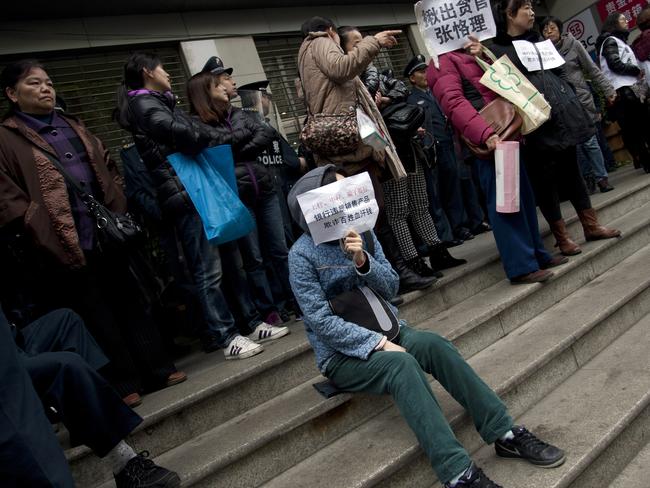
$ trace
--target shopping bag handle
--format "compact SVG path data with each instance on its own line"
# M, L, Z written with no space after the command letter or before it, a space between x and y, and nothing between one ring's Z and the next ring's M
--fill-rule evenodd
M481 44L481 49L483 54L485 54L494 64L497 60L496 55L488 48L482 45ZM475 60L484 71L488 70L490 66L488 63L479 56L474 56Z

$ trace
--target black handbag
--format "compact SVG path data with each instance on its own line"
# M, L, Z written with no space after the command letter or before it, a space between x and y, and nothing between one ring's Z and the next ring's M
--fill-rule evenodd
M71 189L77 193L88 209L89 213L93 218L96 225L99 244L101 249L115 249L124 247L129 243L137 238L142 234L142 229L129 213L122 214L112 211L99 202L94 196L84 191L81 185L63 166L60 161L49 153L44 153L62 175Z
M404 102L400 102L395 104L391 105L384 109L381 113L385 123L392 137L400 139L413 137L416 133L418 128L423 126L425 119L425 113L422 107Z
M347 321L355 324L367 329L377 332L385 336L391 341L399 335L399 325L397 317L391 309L389 305L382 297L369 287L362 286L340 294L328 301L333 313Z
M368 286L362 286L342 293L329 300L329 304L333 313L347 321L370 330L377 332L387 337L390 342L399 335L399 322L397 317L386 300ZM374 255L374 243L371 233L367 231L364 235L366 244L369 254Z

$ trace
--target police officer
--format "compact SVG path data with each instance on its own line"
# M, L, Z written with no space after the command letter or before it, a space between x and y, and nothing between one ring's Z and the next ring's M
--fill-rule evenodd
M257 114L261 120L273 130L274 138L263 153L258 157L258 161L267 167L273 178L275 188L278 194L281 205L283 223L288 247L292 244L299 235L293 225L286 202L289 191L300 176L305 172L307 165L305 158L299 157L284 136L272 125L270 117L272 105L272 96L268 89L269 81L263 80L241 86L237 90L242 100L242 105L245 110L254 111L256 106L262 112Z
M437 101L429 89L426 77L427 64L424 55L417 55L409 62L405 69L404 74L410 81L414 88L407 100L408 103L421 106L425 111L425 144L431 145L431 159L436 158L437 164L431 169L425 168L430 198L430 209L441 234L441 238L451 246L474 238L474 234L489 230L489 226L484 223L484 215L479 204L476 191L468 168L458 164L454 144L453 132Z

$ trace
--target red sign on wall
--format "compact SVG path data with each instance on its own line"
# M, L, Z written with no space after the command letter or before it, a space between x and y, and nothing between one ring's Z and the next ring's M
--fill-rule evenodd
M609 14L617 11L625 15L628 20L630 30L636 26L636 19L643 7L649 4L650 0L600 0L597 5L600 17L604 21Z

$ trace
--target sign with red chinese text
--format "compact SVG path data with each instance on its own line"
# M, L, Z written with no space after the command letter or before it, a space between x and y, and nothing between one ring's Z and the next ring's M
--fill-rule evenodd
M618 11L627 17L630 30L636 26L636 19L643 8L650 3L648 0L600 0L597 5L600 17L604 21L609 14Z
M422 35L430 55L435 58L440 55L460 48L468 42L468 38L471 34L481 40L489 39L496 36L496 28L489 0L423 0L415 3L415 14L419 29Z
M360 174L340 180L299 195L297 199L315 244L343 239L351 229L360 234L374 228L379 212L371 179L368 173L364 172Z

